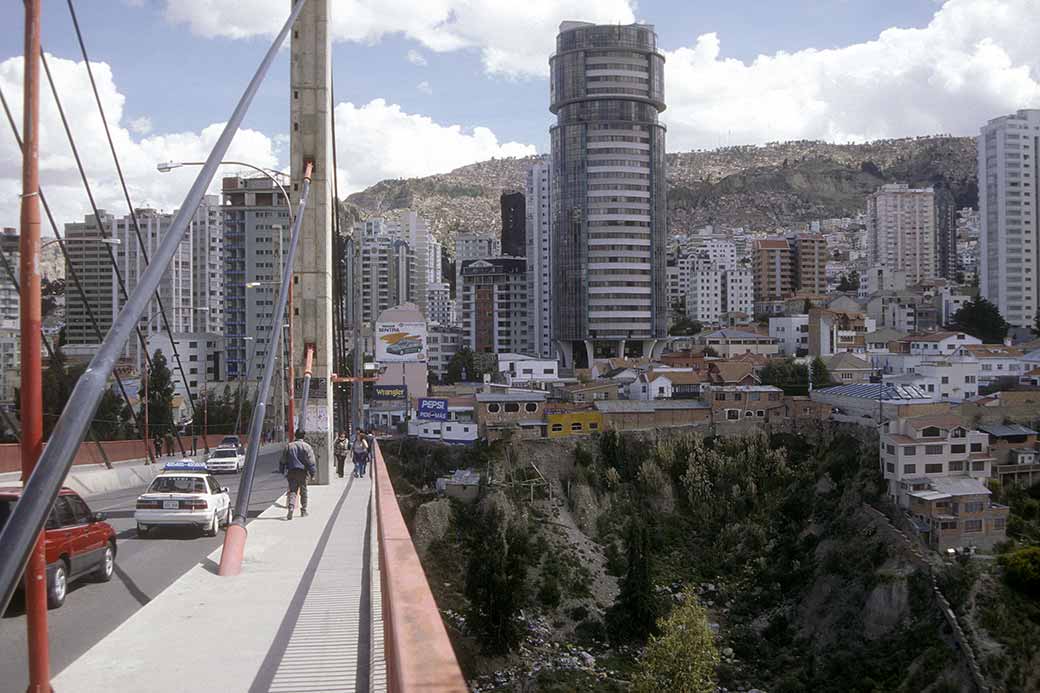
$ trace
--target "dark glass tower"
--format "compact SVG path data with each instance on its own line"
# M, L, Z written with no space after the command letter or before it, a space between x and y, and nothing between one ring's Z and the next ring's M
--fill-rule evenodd
M653 25L596 25L580 22L563 22L558 36L556 53L550 58L551 110L558 118L551 130L552 166L551 211L553 234L554 332L566 365L584 366L590 358L638 353L647 355L667 332L665 128L657 119L665 107L663 85L664 58L657 50Z

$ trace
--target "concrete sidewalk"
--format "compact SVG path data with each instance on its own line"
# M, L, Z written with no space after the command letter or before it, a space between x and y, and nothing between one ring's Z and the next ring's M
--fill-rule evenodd
M251 523L241 575L230 579L216 576L220 548L164 591L53 679L54 690L177 692L197 688L226 691L369 691L371 676L382 682L381 666L371 669L371 652L383 646L371 640L372 604L380 586L371 582L371 562L377 560L376 546L370 544L371 479L339 479L334 476L329 486L310 486L309 517L285 521L285 495Z

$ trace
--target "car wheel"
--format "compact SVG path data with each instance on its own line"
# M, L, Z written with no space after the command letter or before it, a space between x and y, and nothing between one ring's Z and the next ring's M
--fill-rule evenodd
M48 609L55 609L60 608L63 604L67 595L68 581L68 571L67 564L62 559L55 568L48 582L47 599Z
M209 528L205 532L206 536L213 537L217 536L219 529L219 521L218 516L216 512L214 512Z
M150 528L149 526L144 524L139 523L137 524L136 533L138 538L147 538Z
M114 548L110 542L106 546L102 562L94 574L95 579L100 582L106 582L111 580L114 570L114 557L115 555Z

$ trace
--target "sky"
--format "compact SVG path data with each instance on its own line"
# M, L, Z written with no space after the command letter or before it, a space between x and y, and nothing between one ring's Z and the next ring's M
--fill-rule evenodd
M548 150L548 63L559 22L567 18L607 23L643 22L655 25L666 62L665 86L669 152L805 138L842 142L941 133L972 135L989 119L1023 108L1040 108L1040 0L729 0L725 3L660 0L333 0L333 69L340 186L343 196L386 178L425 176L493 157L522 156ZM73 0L134 205L175 209L197 172L187 169L160 175L156 162L204 159L287 12L289 0ZM100 207L122 215L126 210L65 1L44 2L43 43ZM284 169L288 163L288 50L282 51L226 157ZM41 179L60 223L81 219L89 208L51 96L45 85L41 110ZM17 226L21 158L9 129L0 121L0 226ZM0 31L0 86L21 125L22 33ZM0 5L0 27L22 26L21 2Z

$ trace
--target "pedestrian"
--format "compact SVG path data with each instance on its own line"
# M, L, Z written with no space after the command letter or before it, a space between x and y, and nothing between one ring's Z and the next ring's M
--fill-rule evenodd
M304 439L304 430L297 430L295 434L295 441L286 447L278 470L285 475L288 483L287 508L286 520L291 520L293 516L295 503L298 495L300 501L301 517L306 517L308 500L307 485L308 477L313 478L316 474L315 454L313 448Z
M368 463L372 463L374 465L375 460L376 440L374 435L371 429L367 429L363 431L368 447L368 456L366 460L366 464L363 472L367 471L367 467Z
M345 431L341 430L339 433L334 445L334 454L336 461L336 468L338 477L343 479L346 458L350 452L350 442Z
M162 456L162 439L160 435L156 434L153 441L155 456L157 460Z
M167 456L174 456L174 439L172 434L167 433L165 437L166 452Z
M363 430L359 428L352 444L351 449L353 456L354 469L353 474L354 478L363 477L369 451L367 442L365 438Z

